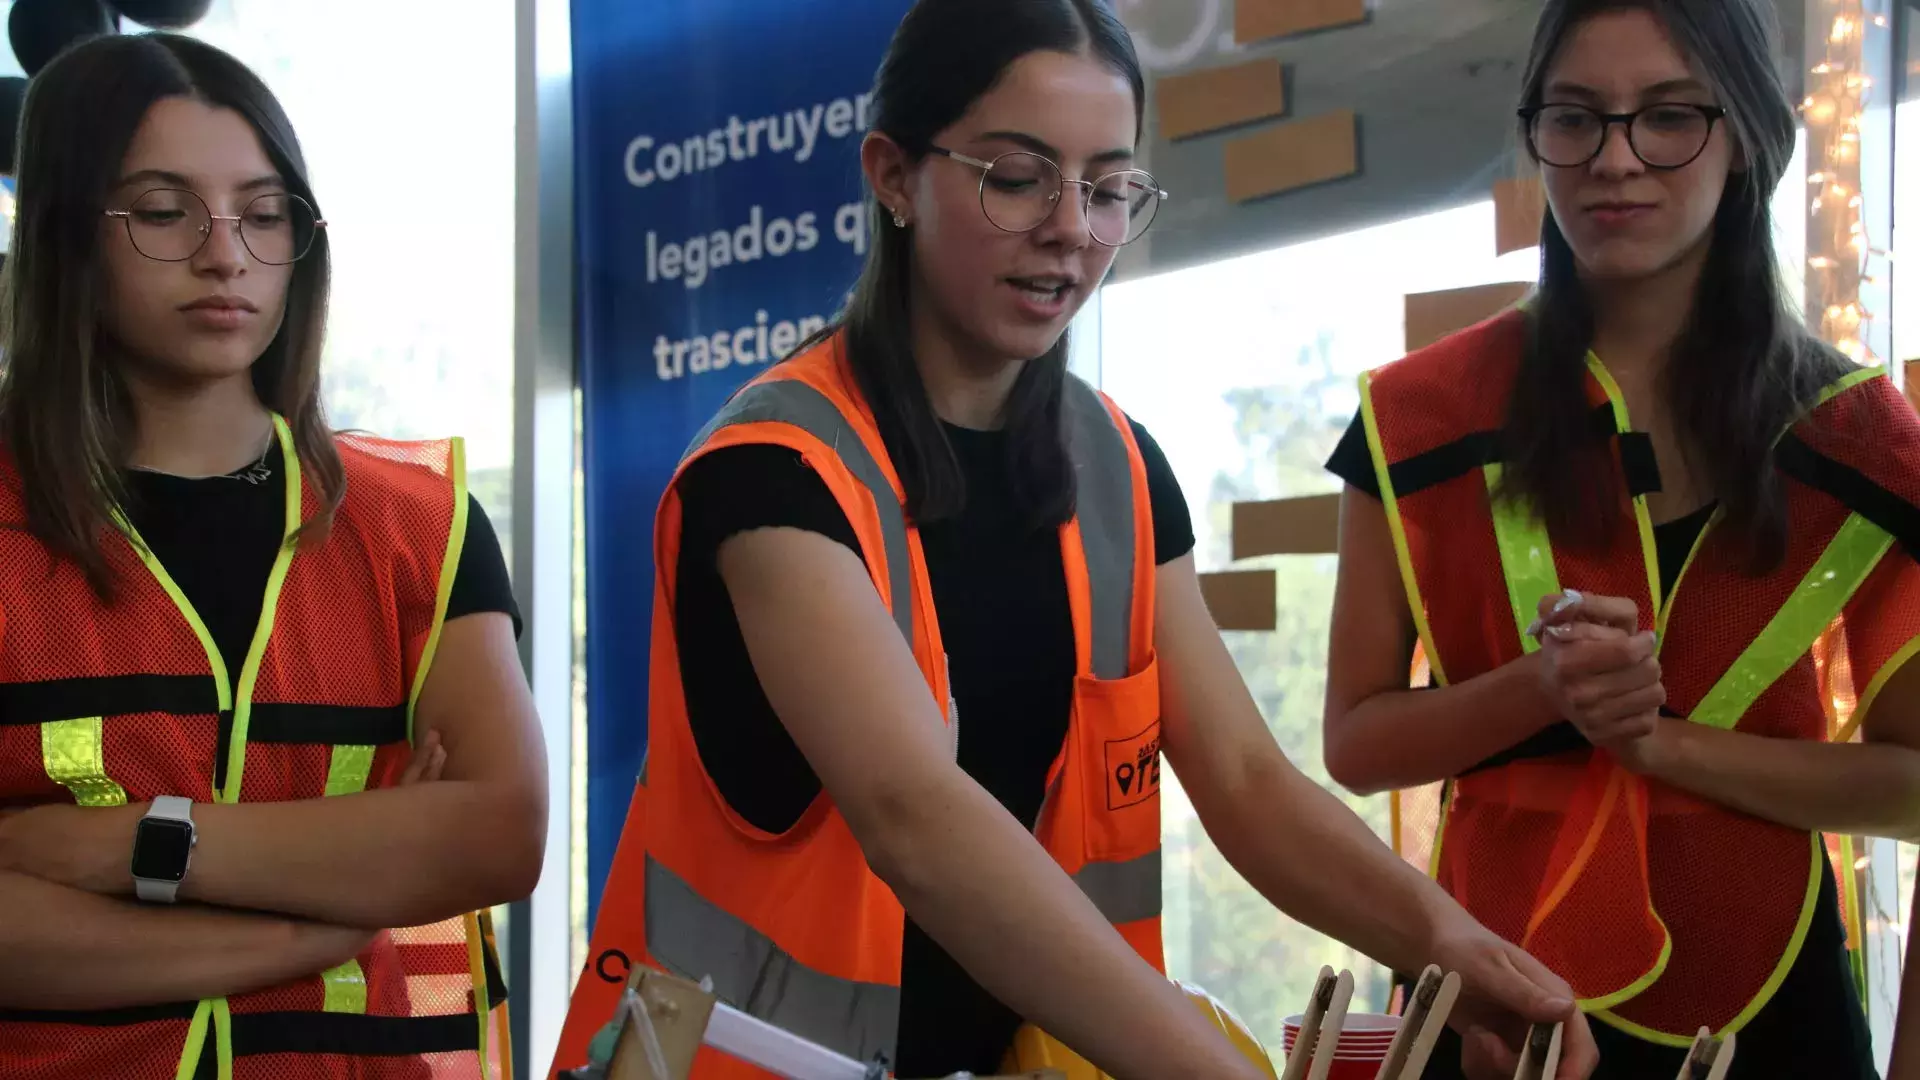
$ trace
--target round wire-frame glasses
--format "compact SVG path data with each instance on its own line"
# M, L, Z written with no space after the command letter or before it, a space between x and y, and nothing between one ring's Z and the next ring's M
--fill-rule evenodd
M311 251L315 239L327 224L304 198L288 192L268 192L252 198L236 216L214 215L197 192L178 188L156 188L143 192L125 209L105 209L104 216L121 220L136 251L150 260L165 262L189 261L204 248L216 223L232 221L248 254L264 265L287 265L298 261Z
M1043 155L1025 151L1007 152L987 161L934 145L930 151L981 171L979 195L982 210L990 223L1009 233L1031 232L1047 221L1055 211L1068 184L1085 189L1083 210L1092 239L1106 247L1121 247L1140 237L1151 225L1161 204L1169 197L1148 172L1135 169L1118 170L1089 180L1066 179L1057 164Z

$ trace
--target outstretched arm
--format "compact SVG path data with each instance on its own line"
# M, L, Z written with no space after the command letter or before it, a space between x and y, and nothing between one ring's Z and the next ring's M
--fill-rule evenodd
M1158 568L1155 646L1161 662L1163 746L1209 835L1234 868L1287 915L1356 948L1398 971L1417 971L1432 962L1460 973L1472 1000L1458 1011L1463 1027L1494 1025L1506 1038L1510 1056L1527 1021L1566 1021L1568 1028L1563 1077L1585 1077L1597 1062L1597 1052L1566 984L1528 955L1480 926L1435 884L1396 855L1349 809L1292 765L1277 745L1240 677L1201 596L1191 554Z

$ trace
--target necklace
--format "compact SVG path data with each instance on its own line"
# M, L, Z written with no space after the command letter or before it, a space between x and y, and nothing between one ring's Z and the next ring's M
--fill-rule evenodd
M160 470L138 465L129 466L135 471L190 480L209 480L218 479L239 480L255 487L271 478L274 474L270 457L277 444L277 436L270 431L266 444L258 458L249 465L229 473L200 477L183 477Z

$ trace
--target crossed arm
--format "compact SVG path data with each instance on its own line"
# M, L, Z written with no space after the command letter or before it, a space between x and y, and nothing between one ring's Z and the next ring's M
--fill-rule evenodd
M0 1007L93 1009L184 1000L257 988L330 967L356 954L378 929L424 924L522 897L531 891L543 856L546 808L544 753L529 692L520 671L507 616L484 612L448 621L416 710L416 729L424 733L416 765L426 782L333 798L274 803L195 805L198 842L177 909L133 903L129 866L134 830L147 804L107 808L39 806L0 818L0 947Z

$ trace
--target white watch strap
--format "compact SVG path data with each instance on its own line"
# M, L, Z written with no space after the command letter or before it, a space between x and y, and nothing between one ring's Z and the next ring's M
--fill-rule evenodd
M146 817L150 817L182 821L191 823L192 799L178 796L162 795L153 799Z
M140 901L147 902L173 903L177 900L178 883L148 879L134 878L136 895Z

